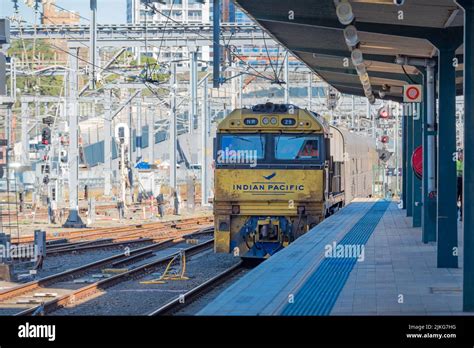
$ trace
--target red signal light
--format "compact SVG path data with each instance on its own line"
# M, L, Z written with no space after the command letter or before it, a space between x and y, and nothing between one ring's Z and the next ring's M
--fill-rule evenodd
M387 109L386 108L382 108L379 112L379 117L385 119L389 118L389 113Z
M385 135L381 137L381 142L384 143L388 143L389 141L389 137L386 135Z

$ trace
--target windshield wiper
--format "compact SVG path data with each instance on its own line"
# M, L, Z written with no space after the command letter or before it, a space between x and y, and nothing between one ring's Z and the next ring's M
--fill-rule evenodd
M233 136L234 138L247 142L252 142L248 139L243 137L237 136Z
M262 137L262 133L260 132L259 131L259 135L262 154L266 153L265 152L264 147L264 143L263 139L265 138Z

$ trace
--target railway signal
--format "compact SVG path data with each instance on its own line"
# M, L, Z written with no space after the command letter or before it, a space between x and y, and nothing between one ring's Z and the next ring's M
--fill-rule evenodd
M54 118L52 116L48 116L42 119L42 123L48 126L48 127L52 127L51 126L54 122Z
M386 135L385 135L381 137L381 142L385 144L389 142L389 137Z
M384 119L388 119L390 115L389 114L388 108L386 106L382 107L379 111L379 118Z
M41 134L41 143L44 145L49 145L51 142L51 131L49 127L44 127Z

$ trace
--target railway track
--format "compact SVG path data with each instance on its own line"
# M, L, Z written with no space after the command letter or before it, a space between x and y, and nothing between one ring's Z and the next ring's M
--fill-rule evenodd
M15 316L44 315L49 314L59 309L73 305L92 297L97 293L102 291L117 284L140 276L151 272L156 268L165 266L180 252L178 251L164 257L146 263L122 273L119 273L109 278L106 278L80 288L34 307L27 309L15 314ZM208 240L184 249L184 251L188 257L207 250L213 246L213 239ZM123 259L114 261L114 265L121 266L125 263L132 260ZM137 255L132 256L137 258Z
M213 232L213 227L209 226L202 229L197 233L189 233L196 230L196 226L170 232L160 235L156 235L143 238L143 237L134 239L126 238L102 239L91 241L72 243L66 243L59 245L52 245L47 248L47 256L75 252L83 252L91 250L114 248L122 246L132 246L135 244L141 244L159 242L171 238L175 238L189 236L199 234L207 234Z
M138 235L150 234L163 232L170 228L179 229L191 228L192 226L199 225L212 224L213 218L211 217L199 217L163 222L156 222L152 223L131 225L119 227L115 227L99 228L86 230L78 230L58 232L47 232L47 240L49 244L52 244L66 240L70 243L74 242L89 241L99 239L113 238L116 239L132 239ZM26 237L13 238L12 243L15 244L22 244L31 243L35 240L33 236L24 236Z
M142 247L113 255L78 267L17 286L8 290L0 291L0 306L6 302L11 306L13 300L34 292L42 291L42 289L52 288L56 285L67 282L71 283L75 280L108 267L113 267L114 264L131 262L146 258L155 252L169 248L183 242L186 237L195 235L193 233L189 233L184 236L183 233L173 236L165 240ZM210 232L208 228L195 231L197 236Z
M239 263L232 266L226 270L188 291L184 294L174 299L157 309L147 314L147 316L160 316L171 315L182 310L199 298L207 294L213 290L219 285L227 281L232 278L237 274L241 272L244 267L244 262L240 261Z
M137 257L137 255L143 255L150 252L162 250L163 249L172 246L174 239L170 239L166 241L130 251L128 255L123 252L70 270L59 273L37 280L26 283L0 292L0 303L6 300L17 297L26 293L37 290L41 288L49 287L64 280L72 280L84 275L84 274L112 264L114 262L122 260L131 257Z

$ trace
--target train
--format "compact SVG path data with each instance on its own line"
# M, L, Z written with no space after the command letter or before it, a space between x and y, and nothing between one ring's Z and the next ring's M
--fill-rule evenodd
M368 197L372 196L373 166L377 165L378 157L373 140L330 125L322 116L312 111L290 104L276 104L268 102L248 108L235 109L218 124L214 144L214 189L213 208L215 229L214 234L214 251L220 253L232 253L243 258L266 259L285 247L356 197Z

